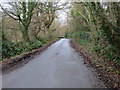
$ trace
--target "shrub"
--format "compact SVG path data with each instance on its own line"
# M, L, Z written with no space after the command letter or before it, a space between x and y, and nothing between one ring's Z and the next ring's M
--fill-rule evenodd
M2 44L2 58L4 58L8 57L9 58L15 55L21 53L16 50L19 50L17 46L17 43L12 42L8 41L3 41Z
M19 55L26 52L31 51L31 50L36 49L42 46L43 44L39 41L29 42L19 43L7 41L3 41L2 44L2 58L9 58L15 56L15 55Z

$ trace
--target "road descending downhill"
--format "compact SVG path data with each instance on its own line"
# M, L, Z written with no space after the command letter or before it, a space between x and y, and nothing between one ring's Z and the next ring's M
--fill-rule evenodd
M102 81L98 79L94 72L94 69L90 67L87 67L84 63L84 59L76 53L74 49L70 47L70 40L68 39L62 39L53 44L46 50L39 55L35 56L33 59L23 66L19 67L19 68L12 71L3 75L2 80L3 78L3 85L2 83L3 88L100 88L104 88L105 86Z

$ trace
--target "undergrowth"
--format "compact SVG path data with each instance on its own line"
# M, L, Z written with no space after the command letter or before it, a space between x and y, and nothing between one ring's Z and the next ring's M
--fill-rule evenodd
M43 44L43 43L37 40L30 42L22 42L18 43L9 41L3 41L2 44L2 60L6 58L10 58L14 56L22 54L30 51L34 49L40 48Z
M76 33L71 33L70 35L70 33L67 35L65 36L68 38L74 38L79 44L83 45L86 50L91 53L101 57L109 61L114 61L116 65L120 66L120 55L119 55L117 47L110 44L106 41L104 40L101 41L96 43L94 42L93 41L89 35L88 33L84 32L80 33L82 32L74 32Z

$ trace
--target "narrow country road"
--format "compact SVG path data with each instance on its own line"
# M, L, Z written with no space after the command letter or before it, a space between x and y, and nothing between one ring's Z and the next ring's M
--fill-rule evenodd
M83 58L76 53L70 46L69 39L62 39L57 42L51 45L49 48L39 55L38 54L35 58L25 65L9 73L5 74L3 74L3 88L90 88L101 87L105 87L103 83L96 77L92 69L93 68L87 67L84 63Z

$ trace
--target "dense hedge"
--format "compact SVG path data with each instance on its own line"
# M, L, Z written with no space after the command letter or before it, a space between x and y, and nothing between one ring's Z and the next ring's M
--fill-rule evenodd
M3 41L2 44L2 56L3 60L5 58L10 58L16 55L19 55L26 52L30 51L34 49L36 49L42 46L44 44L39 41L30 42L26 42L22 43L24 42L20 43L12 42L5 40L7 41Z

